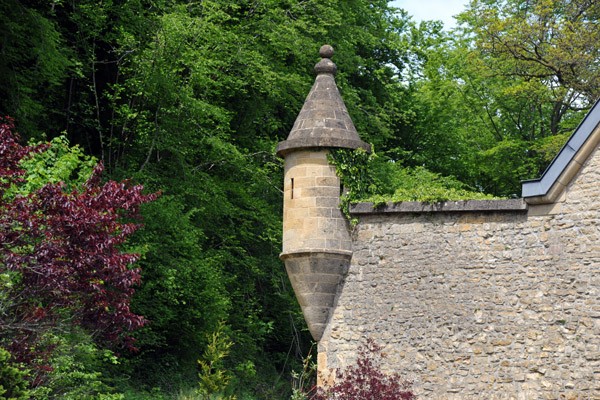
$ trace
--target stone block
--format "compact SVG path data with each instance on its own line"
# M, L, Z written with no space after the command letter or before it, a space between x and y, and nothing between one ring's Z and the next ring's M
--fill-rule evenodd
M553 215L560 214L563 209L563 203L550 203L552 204L533 205L529 206L528 215L532 217L537 216L549 215Z
M307 177L302 176L298 176L294 178L294 189L299 189L309 187L314 187L316 183L317 178L311 176ZM291 177L290 180L289 186L291 189Z
M305 176L310 177L323 177L324 175L324 170L323 166L319 165L310 164L305 167L306 171Z
M320 178L316 178L316 185L319 186L328 186L335 187L337 190L339 196L340 184L339 178L335 177L318 177Z
M301 243L301 248L307 249L322 250L326 249L326 243L327 243L325 238L310 238L306 239L303 239Z
M339 248L342 250L347 251L351 251L353 246L352 245L352 241L348 240L341 240L341 245Z
M330 208L334 209L335 208L339 209L339 205L340 201L338 197L339 193L334 196L323 197L319 197L315 199L316 204L318 203L319 207L323 207Z
M371 240L374 236L374 232L371 230L360 230L357 235L357 239L360 241L367 241Z
M319 283L335 284L339 284L341 280L342 280L344 276L343 275L331 274L316 274L312 273L309 275L308 273L305 277L305 279L313 281Z
M290 199L289 209L300 208L307 208L316 207L316 200L313 196L313 198L298 198Z
M331 283L323 282L319 282L315 284L314 292L320 294L335 294L337 289L337 288L339 282Z
M300 176L306 176L306 167L301 165L293 165L288 168L287 167L287 162L286 164L286 168L284 172L285 179L288 179Z
M287 232L285 233L289 234L293 233L289 231L296 230L302 231L304 227L305 219L301 218L297 218L295 219L287 219L285 222L285 228L284 228Z

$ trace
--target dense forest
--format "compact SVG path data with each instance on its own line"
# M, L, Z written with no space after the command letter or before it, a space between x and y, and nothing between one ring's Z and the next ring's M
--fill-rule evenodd
M0 216L0 399L164 399L203 398L211 390L244 399L290 399L293 371L300 371L312 343L281 261L282 160L275 158L275 145L286 138L312 84L321 44L335 47L336 81L361 138L374 147L371 194L391 194L405 186L441 185L506 197L519 197L521 180L538 177L600 94L600 4L593 0L472 0L458 17L459 27L446 31L439 20L416 24L404 10L391 8L386 0L121 0L3 0L0 4L0 116ZM63 252L67 237L86 244ZM77 275L70 268L77 259Z

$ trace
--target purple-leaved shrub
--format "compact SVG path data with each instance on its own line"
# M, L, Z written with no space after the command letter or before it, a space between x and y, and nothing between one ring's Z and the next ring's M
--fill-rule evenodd
M380 346L371 339L367 339L366 346L358 348L358 358L355 365L349 366L342 370L337 372L335 383L331 386L318 389L315 400L413 400L417 398L412 391L412 383L405 380L397 373L388 376L380 370L379 360L385 356Z

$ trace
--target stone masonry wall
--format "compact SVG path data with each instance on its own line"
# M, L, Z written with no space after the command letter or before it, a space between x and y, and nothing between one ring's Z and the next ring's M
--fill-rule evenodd
M494 211L403 213L374 213L362 215L353 235L353 257L348 274L338 291L337 303L319 346L319 369L325 376L334 369L346 366L355 360L357 347L370 337L384 347L384 370L400 372L413 381L416 393L424 399L600 399L600 153L595 151L556 203L529 207L527 211Z
M318 151L304 150L294 152L287 155L285 160L284 183L283 250L283 254L309 250L333 250L350 252L352 244L346 227L347 223L339 207L340 181L336 174L334 166L329 164L327 157L327 151L323 150Z

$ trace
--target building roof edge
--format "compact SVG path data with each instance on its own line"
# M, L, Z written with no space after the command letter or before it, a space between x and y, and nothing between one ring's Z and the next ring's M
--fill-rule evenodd
M536 204L553 202L560 193L563 186L566 186L583 164L585 160L589 156L600 140L600 98L592 107L540 178L528 180L522 182L522 196L529 203Z

